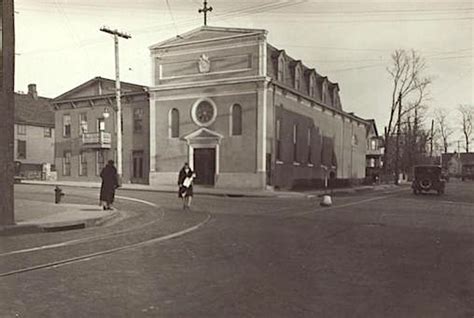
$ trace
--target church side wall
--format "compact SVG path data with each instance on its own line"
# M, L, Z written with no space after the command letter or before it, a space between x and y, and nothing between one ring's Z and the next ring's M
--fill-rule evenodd
M285 93L271 84L268 94L269 108L274 110L274 115L267 126L269 136L271 136L272 152L272 163L271 167L272 183L275 187L290 188L301 186L314 186L323 179L332 169L339 179L360 179L365 177L365 149L366 129L364 125L353 120L345 119L341 115L305 101L289 92ZM276 119L280 119L281 153L280 160L276 160L275 145L276 131L275 127ZM298 127L297 150L297 162L293 161L293 127L296 123ZM308 128L312 128L311 147L308 147ZM334 156L329 153L330 149L334 151ZM309 159L309 152L311 148L311 159ZM328 170L324 170L323 166L327 166Z

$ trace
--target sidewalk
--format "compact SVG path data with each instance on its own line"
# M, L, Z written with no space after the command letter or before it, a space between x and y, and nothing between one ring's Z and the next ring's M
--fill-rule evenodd
M100 207L96 205L90 205L68 204L63 203L57 204L42 201L24 200L15 200L15 218L16 224L14 225L0 227L0 235L11 235L31 233L60 231L64 230L77 229L93 226L98 226L120 215L119 211L113 210L105 211Z
M249 190L241 189L222 189L195 185L193 188L195 194L200 194L217 196L236 197L290 197L301 198L319 196L327 192L323 189L302 191L300 192L294 191L266 190L257 190L253 189ZM100 182L85 182L63 181L46 181L24 180L22 184L61 186L92 188L100 188ZM141 184L123 184L120 189L129 190L146 191L170 193L177 193L177 186L169 185L163 185L153 186ZM348 194L369 191L379 191L397 188L398 186L391 184L380 184L382 185L362 186L347 188L334 189L331 193L335 195L340 194Z

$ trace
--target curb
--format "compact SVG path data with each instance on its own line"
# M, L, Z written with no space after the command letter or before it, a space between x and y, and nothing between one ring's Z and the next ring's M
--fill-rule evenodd
M29 234L43 233L50 232L57 232L71 230L82 229L92 227L96 227L101 226L122 215L122 212L118 210L114 210L111 214L101 217L73 220L71 221L55 222L36 224L17 224L4 226L0 227L0 236L11 236Z
M271 192L261 193L255 192L251 193L233 192L210 192L204 191L194 188L194 194L206 195L219 197L240 198L238 197L257 198L311 198L317 196L321 196L327 193L323 190L314 190L314 192L290 192L292 191L284 192ZM377 189L376 186L368 186L365 188L345 188L333 190L332 194L349 194L367 192L373 191L394 189L396 187L403 187L403 185L395 186L391 185L387 185L381 189ZM44 183L23 181L22 184L29 185L52 186L59 185L65 187L95 189L99 189L101 185L85 184L63 184L60 182L50 182ZM167 193L178 193L174 190L169 189L139 188L131 188L121 186L117 191L123 190L132 191Z
M298 193L291 193L287 194L281 193L267 193L263 194L255 193L249 193L231 192L223 193L209 192L203 191L199 189L194 188L194 193L196 194L213 196L224 197L242 197L269 198L283 196L304 196L304 194ZM52 186L58 185L64 187L78 188L95 189L100 189L100 185L80 184L63 184L60 182L51 182L45 183L24 181L20 184L27 185ZM130 188L122 186L115 191L119 191L121 190L134 191L157 192L162 193L177 193L177 190L165 189L141 188Z

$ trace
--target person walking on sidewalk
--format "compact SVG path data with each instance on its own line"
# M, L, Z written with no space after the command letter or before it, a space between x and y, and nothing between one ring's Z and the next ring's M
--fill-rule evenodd
M102 181L100 193L100 200L104 210L110 210L112 205L114 201L115 194L115 190L119 187L117 171L114 165L114 160L109 160L106 166L102 170L100 174Z
M178 193L179 197L183 199L183 209L189 208L192 200L193 194L193 180L196 176L189 166L190 165L186 162L181 170L180 169L178 180L178 187L179 185Z

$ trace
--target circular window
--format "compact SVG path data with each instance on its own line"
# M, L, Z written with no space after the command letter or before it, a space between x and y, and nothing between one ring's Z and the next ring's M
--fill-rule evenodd
M197 125L203 126L207 126L211 125L214 121L216 117L217 113L216 106L212 100L208 99L199 99L193 106L191 112L192 117L194 121Z

